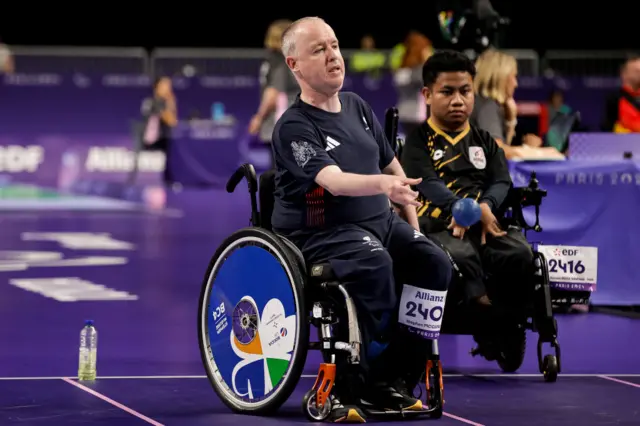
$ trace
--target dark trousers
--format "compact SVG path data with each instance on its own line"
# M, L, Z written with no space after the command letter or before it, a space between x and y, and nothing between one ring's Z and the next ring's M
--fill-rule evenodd
M486 245L481 245L481 227L477 225L468 230L462 240L453 236L450 230L442 230L438 232L429 232L427 236L443 246L451 255L463 276L464 295L468 301L487 294L493 300L499 299L514 307L526 302L526 293L529 288L533 278L534 269L532 249L521 231L512 228L508 230L506 235L497 238L487 234ZM487 288L487 283L491 284L491 288Z
M169 137L163 137L158 139L154 144L150 145L143 144L143 151L161 151L165 153L166 162L165 163L165 167L163 173L163 180L166 185L171 185L174 181L173 176L171 172L170 161L170 149L172 141Z
M441 291L447 290L452 274L452 265L446 253L439 247L390 210L389 213L378 219L358 224L347 224L311 233L297 233L286 235L302 252L307 263L329 263L340 282L347 290L356 304L365 352L362 365L363 371L376 380L386 380L410 372L412 366L408 359L414 356L418 371L423 370L427 353L424 348L428 341L400 327L396 327L398 315L398 305L404 284L430 290ZM390 342L382 354L372 362L367 362L367 351L372 342Z

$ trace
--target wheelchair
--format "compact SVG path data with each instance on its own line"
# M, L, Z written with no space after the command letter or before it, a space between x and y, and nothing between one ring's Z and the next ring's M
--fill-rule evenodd
M273 414L290 397L300 378L309 350L320 350L324 361L320 365L315 382L303 398L302 409L310 421L324 421L331 412L331 392L336 380L336 358L343 354L348 365L359 365L362 345L355 305L345 287L336 279L329 264L307 264L298 248L285 238L274 233L271 228L271 215L273 204L274 173L270 171L260 175L260 210L256 196L259 182L252 164L243 164L227 183L227 191L231 193L243 178L247 179L251 200L251 226L236 231L219 246L208 267L200 296L198 320L199 343L205 369L215 391L229 408L238 413L260 415ZM427 408L419 411L365 410L372 417L409 417L420 416L441 417L443 406L443 386L442 367L438 353L437 341L433 341L432 352L427 362L425 379ZM310 325L318 329L319 341L310 342Z
M511 331L495 341L495 336L491 337L493 347L488 349L480 342L487 341L486 330L481 329L489 324L495 325L504 319L499 315L493 315L490 309L481 314L473 311L463 302L464 278L457 269L447 299L441 333L456 335L472 335L479 345L471 350L470 354L475 357L479 355L490 361L496 361L504 373L514 373L520 368L524 360L526 348L526 330L538 333L537 351L538 367L546 382L555 382L561 370L561 349L557 338L558 332L557 322L554 316L554 308L565 308L572 305L588 305L590 297L590 291L563 291L551 287L547 260L543 252L538 249L542 244L530 242L534 261L533 287L526 305L524 318L501 328ZM527 186L510 188L506 199L497 215L502 229L515 229L527 236L527 231L542 232L539 218L542 201L548 192L540 188L535 172L531 172ZM396 108L389 108L385 115L385 132L398 158L402 156L403 140L398 136L398 113ZM523 210L528 207L533 207L535 212L535 223L530 226L525 218ZM543 355L543 344L549 344L555 353ZM491 277L486 277L484 281L490 281Z
M337 359L345 359L348 367L360 363L362 345L355 306L346 288L336 279L329 264L307 264L300 251L287 239L274 233L271 226L271 213L273 209L274 171L262 173L259 182L253 165L244 163L230 178L226 188L230 194L244 178L247 182L251 204L250 226L236 231L222 242L210 261L202 284L198 313L198 339L204 367L214 390L226 406L237 413L257 415L273 415L292 394L301 377L309 350L320 350L323 359L313 385L303 397L302 410L310 421L323 421L331 412L331 392L336 380ZM560 354L557 339L557 326L551 310L546 262L542 254L536 253L537 278L536 294L545 309L535 315L529 327L539 332L538 354L540 369L547 381L555 381L560 368ZM443 371L437 343L434 339L421 382L426 391L426 409L414 412L364 410L371 417L405 417L424 416L438 419L443 415L444 393ZM546 192L537 187L537 182L533 176L528 187L514 189L510 195L517 206L536 206L536 212ZM401 142L397 137L397 111L393 107L386 115L385 131L397 154L401 151ZM443 333L473 333L448 321L445 314ZM542 343L550 343L556 350L556 355L547 355L542 359ZM518 222L524 222L521 209L515 208L512 217ZM311 325L318 331L318 342L310 341ZM540 230L537 222L533 228ZM445 309L457 310L458 306Z

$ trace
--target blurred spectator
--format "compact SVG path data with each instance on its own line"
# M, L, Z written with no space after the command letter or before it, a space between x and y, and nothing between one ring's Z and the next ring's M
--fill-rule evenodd
M543 137L545 145L553 148L563 153L567 150L569 134L575 129L579 122L579 116L577 112L574 112L572 108L564 103L564 95L561 90L556 89L551 92L548 102L542 104L540 109L538 130L539 134Z
M0 43L0 73L5 73L9 74L14 72L14 60L11 51L7 45Z
M542 139L538 135L530 134L523 135L522 146L511 146L516 133L517 117L517 105L514 98L515 90L518 86L517 77L517 63L514 57L494 49L488 49L481 54L476 62L477 74L474 82L476 95L474 109L471 116L472 124L489 132L504 151L507 159L544 158L564 158L555 148L544 147Z
M423 87L422 70L423 65L428 58L432 55L433 49L431 41L423 35L417 32L412 32L407 38L404 44L405 49L400 68L394 72L394 83L397 94L397 105L400 124L405 135L409 134L421 124L426 119L427 115L425 100L421 92Z
M251 135L258 135L263 142L270 143L275 124L280 115L284 112L295 99L299 91L299 87L293 75L286 64L284 56L281 50L283 33L293 22L289 20L276 20L268 28L264 43L266 50L266 58L260 67L261 100L258 110L251 120L248 130Z
M168 77L164 76L157 79L154 84L153 91L153 96L144 100L142 107L142 113L145 118L145 122L143 134L144 150L156 150L163 151L168 158L170 149L169 149L172 138L172 128L176 126L178 122L176 98L172 88L172 80ZM165 183L171 184L173 181L170 175L170 167L165 167L164 177Z
M394 71L400 68L405 51L406 50L404 41L395 45L392 49L388 57L389 67L392 71Z
M541 105L538 130L540 135L546 134L548 132L550 123L552 123L557 116L571 113L572 109L564 103L564 95L562 91L558 89L554 89L550 95L547 102Z
M472 123L490 133L504 150L509 159L511 151L510 146L515 135L515 129L517 122L517 106L513 96L518 85L517 78L517 63L514 57L493 49L488 49L479 56L476 62L477 73L474 83L476 96L474 109L471 118Z
M640 56L635 56L628 59L621 68L621 80L622 86L619 90L608 97L605 108L605 116L601 128L602 131L620 133L633 133L640 132Z
M370 35L366 35L362 38L360 49L351 56L349 63L351 71L355 73L366 73L373 76L378 76L384 68L386 64L386 57L384 53L376 49L374 38Z

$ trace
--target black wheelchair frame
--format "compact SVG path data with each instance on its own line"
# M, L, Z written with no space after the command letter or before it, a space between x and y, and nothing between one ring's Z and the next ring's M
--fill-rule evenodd
M287 239L274 233L271 227L271 213L273 209L274 171L268 171L260 175L260 183L252 164L242 164L230 178L225 189L231 194L244 178L247 182L251 205L250 227L234 232L218 249L209 266L203 284L198 315L200 348L206 371L212 385L225 404L234 411L246 414L273 414L290 397L301 375L308 350L320 350L323 356L314 385L303 397L303 411L310 421L326 420L331 411L331 392L335 382L337 355L346 355L348 365L357 365L360 361L362 343L354 304L347 290L334 275L329 264L307 264L299 250ZM277 395L267 403L245 404L237 403L227 397L210 364L213 360L207 341L207 329L205 325L208 293L211 287L216 265L224 255L225 249L239 239L248 236L260 240L277 251L287 265L285 269L292 270L290 274L292 289L298 297L301 330L297 333L302 345L292 355L292 365ZM557 324L552 313L547 264L543 255L534 251L537 280L534 291L538 306L544 307L533 314L533 319L526 327L539 333L538 350L539 369L546 381L554 382L560 370L560 352L557 340ZM432 418L439 418L443 415L444 393L443 371L437 341L433 340L430 356L426 364L423 383L426 389L426 409L418 411L366 411L371 416L392 416L409 417L425 415ZM510 190L507 204L511 213L508 224L527 230L541 231L538 216L540 204L547 191L540 189L533 173L528 186ZM402 141L397 138L398 120L397 108L390 108L385 117L385 132L397 155L401 155ZM446 327L446 316L442 334L474 334L461 324ZM522 209L532 205L536 210L536 222L532 227L525 222ZM555 355L542 356L542 346L546 342L555 348ZM319 341L313 343L309 338L310 324L318 329ZM347 333L334 333L333 326L342 321ZM521 358L516 366L509 369L517 370L521 364ZM444 312L456 308L448 305Z

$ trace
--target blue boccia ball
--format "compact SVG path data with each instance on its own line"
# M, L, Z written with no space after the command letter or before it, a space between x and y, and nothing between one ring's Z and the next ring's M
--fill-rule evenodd
M481 210L479 204L475 200L468 198L464 198L455 202L453 206L452 213L453 217L458 225L465 227L470 227L479 221L481 217Z

